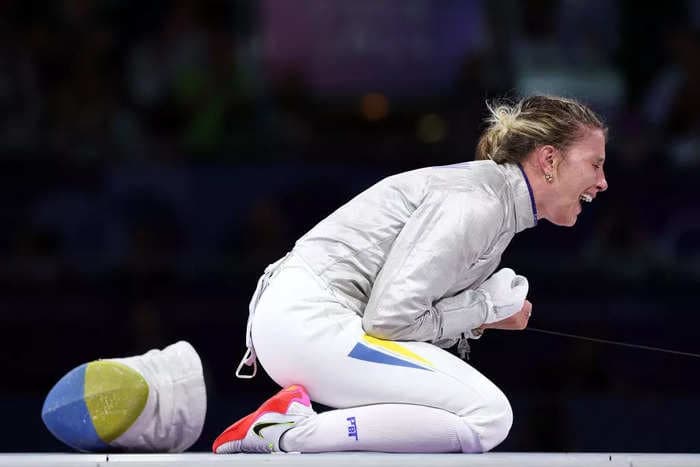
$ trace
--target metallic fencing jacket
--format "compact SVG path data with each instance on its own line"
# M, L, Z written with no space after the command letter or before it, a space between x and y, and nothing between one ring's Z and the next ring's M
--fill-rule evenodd
M443 347L451 347L461 336L474 337L470 331L484 323L488 307L486 297L477 287L498 267L502 253L516 233L536 224L534 200L524 172L515 164L498 165L491 161L473 161L455 165L424 168L387 177L354 198L323 220L296 242L293 252L304 260L319 277L363 319L363 328L369 334L383 339L432 342Z

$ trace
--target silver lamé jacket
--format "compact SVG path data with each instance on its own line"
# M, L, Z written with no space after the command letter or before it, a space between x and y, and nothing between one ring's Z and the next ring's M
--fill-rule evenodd
M331 214L296 242L293 253L303 259L320 278L362 318L365 332L383 339L432 342L443 347L451 346L464 334L472 338L470 330L481 325L486 318L487 304L485 295L476 288L497 269L503 251L516 233L535 225L536 217L534 204L527 181L519 166L512 164L498 165L491 161L473 161L455 165L424 168L388 177L363 192Z

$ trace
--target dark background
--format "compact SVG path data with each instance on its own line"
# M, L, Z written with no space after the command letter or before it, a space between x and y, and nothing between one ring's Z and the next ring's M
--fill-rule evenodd
M700 158L700 2L452 0L139 1L75 0L62 2L0 1L0 375L0 451L68 451L42 425L39 412L47 391L69 369L96 358L133 355L186 338L199 351L204 364L209 400L207 423L195 450L208 450L215 435L277 390L264 373L252 381L235 380L233 373L243 351L247 303L263 267L283 255L306 230L363 189L390 173L471 159L489 98L547 92L580 98L602 113L611 129L606 164L610 189L584 210L573 230L544 223L515 237L502 262L531 279L532 326L699 353L700 208L696 200ZM584 342L526 332L490 332L472 346L472 364L499 385L512 401L516 423L500 451L700 451L697 424L700 414L700 359Z

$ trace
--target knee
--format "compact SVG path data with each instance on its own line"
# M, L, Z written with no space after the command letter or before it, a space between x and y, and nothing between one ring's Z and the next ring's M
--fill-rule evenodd
M505 440L508 435L513 423L513 414L511 406L506 396L499 390L490 394L488 400L485 400L480 410L467 418L468 423L477 434L479 438L481 446L483 452L488 452Z

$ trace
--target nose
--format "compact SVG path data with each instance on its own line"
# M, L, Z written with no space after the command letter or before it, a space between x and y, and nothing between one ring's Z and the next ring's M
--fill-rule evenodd
M608 187L608 184L605 176L603 171L601 169L600 174L600 176L597 185L599 192L606 191Z

